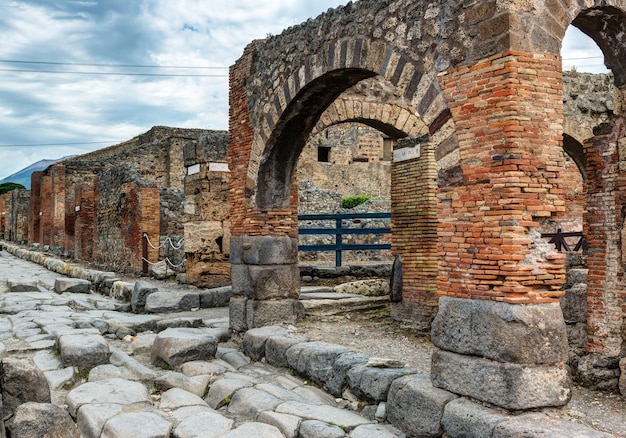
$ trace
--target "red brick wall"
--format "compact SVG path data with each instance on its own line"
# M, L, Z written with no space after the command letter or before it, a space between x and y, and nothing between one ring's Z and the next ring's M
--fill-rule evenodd
M289 208L264 210L252 207L252 197L256 181L249 181L247 172L250 160L254 136L254 132L248 108L248 97L245 84L250 72L254 42L246 48L243 55L230 69L230 106L229 110L230 126L230 132L228 154L231 176L229 188L229 194L231 218L231 235L238 236L243 234L252 235L286 234L292 237L297 237L297 204L298 200L297 185L293 182Z
M9 237L10 224L9 217L10 217L9 212L9 199L11 195L8 193L6 194L0 195L0 238L8 239Z
M438 303L436 276L437 272L437 174L435 166L434 147L430 144L422 144L420 158L393 164L391 180L392 242L393 252L403 258L403 292L402 303L394 304L393 310L394 318L424 323L425 328L434 317Z
M499 300L514 303L535 303L556 301L562 294L561 287L564 281L564 255L550 254L544 257L533 250L537 232L531 237L530 232L539 228L541 219L550 218L564 211L564 196L559 177L563 162L562 151L562 87L560 58L553 55L539 55L509 51L471 65L451 69L439 78L455 121L460 146L462 181L458 186L442 187L439 198L439 246L440 267L438 285L440 294L460 297Z
M587 160L588 190L586 214L584 218L584 233L589 240L587 306L588 351L611 356L619 356L622 342L621 331L623 316L626 312L626 291L624 281L624 269L626 249L626 229L624 217L626 210L626 175L620 171L620 161L626 160L625 121L619 118L613 125L602 125L603 130L584 144Z

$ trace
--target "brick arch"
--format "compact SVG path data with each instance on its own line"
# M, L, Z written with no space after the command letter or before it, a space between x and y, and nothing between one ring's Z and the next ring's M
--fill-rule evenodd
M365 39L354 39L331 43L325 48L321 64L319 55L306 58L302 66L293 68L294 73L279 83L267 94L274 97L263 106L265 116L260 122L259 133L252 148L258 151L252 154L260 157L258 164L251 161L248 175L252 176L250 171L256 167L256 206L262 209L288 207L293 170L307 137L315 127L324 112L332 105L335 109L342 101L333 104L341 94L360 82L378 76L393 87L395 95L407 101L407 106L399 115L419 125L415 118L420 118L432 135L450 120L450 113L435 74L424 72L422 63L413 61L397 47L391 44ZM369 117L370 123L382 122L374 117ZM402 120L391 122L398 125Z
M587 158L581 142L574 137L569 135L565 133L563 136L563 149L570 157L574 161L580 172L583 180L587 180L587 173L586 169L587 163Z

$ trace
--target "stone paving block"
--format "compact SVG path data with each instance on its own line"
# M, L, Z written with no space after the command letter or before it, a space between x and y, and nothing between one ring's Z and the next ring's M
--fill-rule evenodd
M353 367L359 365L366 364L370 357L362 354L349 351L339 355L333 363L331 375L326 384L328 391L336 397L341 397L344 388L347 384L348 371Z
M565 366L535 366L519 364L497 362L482 358L457 354L440 350L435 350L432 357L431 376L433 384L437 387L484 401L512 410L519 410L550 406L562 406L568 403L571 397L571 383L568 371Z
M7 280L7 285L9 292L35 292L39 291L38 284L36 281L30 280Z
M250 364L250 359L238 350L230 349L226 349L219 347L217 351L217 357L218 357L229 364L233 367L237 369Z
M267 339L273 336L286 336L290 332L285 327L279 326L268 326L264 327L248 330L243 337L243 351L252 361L260 361L265 355L265 347Z
M53 390L57 390L74 381L75 372L74 367L68 367L62 369L56 370L44 371L44 374L48 382L49 387Z
M160 409L174 410L182 407L195 406L203 406L208 407L207 403L197 395L179 388L173 388L168 390L161 395L160 406L159 404Z
M248 388L254 385L253 381L240 379L222 378L211 385L209 389L208 394L205 400L211 408L216 409L228 404L231 400L234 393L243 388Z
M344 438L346 435L343 429L337 425L327 423L323 421L315 420L306 420L301 423L298 436L301 438Z
M229 414L244 418L248 420L255 420L261 412L273 409L284 401L271 395L266 392L251 388L243 388L236 391L232 397L227 409Z
M229 304L230 300L233 296L232 286L228 286L220 288L216 288L203 291L200 292L200 307L204 309L206 308L227 307Z
M177 438L218 438L223 436L231 430L235 422L215 412L203 411L195 414L183 420L175 427L173 436ZM256 433L254 436L257 437Z
M95 366L102 364L107 363L111 354L108 343L101 335L89 334L66 334L59 337L57 342L62 363L66 366L72 365L84 369L90 369Z
M317 420L338 425L342 425L348 432L358 426L371 423L373 422L351 411L337 408L332 406L322 405L314 405L297 402L286 402L275 407L275 412L297 416L309 420Z
M367 425L359 426L352 431L349 436L351 438L406 438L405 434L391 425L381 424L373 424Z
M135 282L131 296L131 307L133 312L139 311L144 309L146 302L147 296L153 293L158 291L158 288L149 283L145 281L140 280Z
M71 278L56 278L54 286L54 290L58 293L90 293L90 291L92 284L90 281L81 279Z
M261 383L254 386L255 389L263 391L283 401L299 401L305 403L309 401L304 397L293 391L272 383Z
M259 416L257 420L259 422L271 425L279 429L282 434L287 438L297 438L301 422L300 418L296 416L286 414L282 414L270 411L264 411Z
M148 334L143 334L136 337L132 340L130 346L132 354L140 354L150 352L155 339L156 339L157 334L151 333L146 333Z
M175 372L169 372L155 378L153 382L159 391L163 392L173 388L179 388L201 397L205 395L207 389L210 381L210 376L203 375L191 377L188 377L181 373Z
M32 359L27 358L21 359L11 357L7 357L2 360L3 371L2 394L2 404L4 417L20 405L27 402L46 403L51 403L51 395L47 379L44 374L36 365Z
M257 438L284 438L283 434L275 427L267 424L259 423L245 423L219 438L248 438L252 437Z
M145 309L146 313L166 313L188 311L199 308L199 296L198 292L154 292L147 296L146 300Z
M155 365L163 367L175 368L186 362L196 360L209 360L214 358L216 353L218 340L204 329L182 328L170 328L158 334L153 344L151 351L151 362Z
M121 413L123 409L122 405L116 404L87 404L80 407L77 417L77 424L81 438L100 438L104 426L109 419Z
M432 386L429 375L419 374L399 378L393 381L390 388L387 403L387 421L411 436L430 437L438 437L442 435L441 421L445 406L459 396Z
M13 438L52 437L79 438L79 433L75 423L65 409L55 404L28 402L17 407L13 417L6 424L6 429L9 435Z
M219 359L208 361L194 361L185 363L181 367L181 372L187 376L190 377L201 375L205 375L210 376L212 380L217 378L228 371L234 371L236 368Z
M292 346L298 344L308 342L308 338L304 336L298 336L294 335L292 336L273 336L267 339L265 345L265 357L268 364L278 367L289 368L289 363L286 354L287 350Z
M286 353L287 359L290 367L294 369L299 373L306 376L318 384L325 385L332 375L334 362L341 354L349 352L348 348L338 345L321 342L309 342L295 345L288 349Z
M574 422L551 418L545 415L532 413L518 416L499 423L495 428L492 438L520 438L527 437L544 436L552 438L612 438L613 434L604 433L586 426Z
M493 410L464 398L460 398L450 402L445 406L442 421L442 425L445 432L449 437L461 437L474 438L491 437L496 426L501 422L507 419L508 417Z
M352 367L347 373L347 383L349 387L356 396L360 398L379 402L387 400L387 396L389 388L392 382L397 379L404 376L415 374L415 370L408 368L385 368L373 367L363 364Z
M129 413L118 414L107 421L102 431L101 438L118 438L122 437L145 438L169 438L173 427L172 423L165 419L164 417L153 412L135 412Z
M87 404L116 404L125 405L137 403L145 403L151 406L152 400L147 389L143 384L126 380L118 379L111 379L111 380L100 382L88 382L73 389L67 394L66 401L71 415L75 417L80 407Z

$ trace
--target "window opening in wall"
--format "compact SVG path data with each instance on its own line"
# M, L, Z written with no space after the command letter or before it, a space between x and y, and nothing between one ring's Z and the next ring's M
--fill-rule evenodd
M330 161L330 154L331 148L326 146L318 146L318 162L322 162L329 163Z

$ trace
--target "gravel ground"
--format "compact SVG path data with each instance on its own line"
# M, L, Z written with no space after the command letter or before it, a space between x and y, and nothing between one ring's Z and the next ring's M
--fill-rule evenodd
M427 335L420 334L409 325L396 322L389 317L387 311L374 314L359 314L324 317L306 320L297 326L298 333L306 334L312 340L328 342L345 346L355 351L373 356L401 360L419 372L429 373L431 356L434 347ZM626 398L619 395L590 390L574 385L572 401L564 408L550 408L542 410L550 416L577 421L601 431L611 433L618 438L626 438Z

